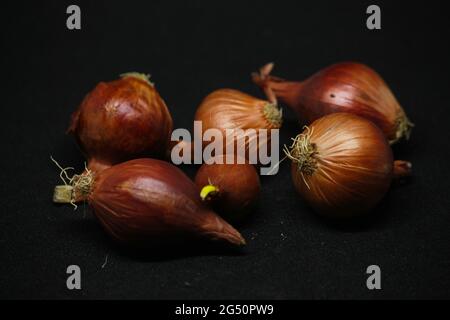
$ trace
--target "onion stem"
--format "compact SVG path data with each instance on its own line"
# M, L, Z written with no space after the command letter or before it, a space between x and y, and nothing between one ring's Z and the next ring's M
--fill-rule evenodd
M129 72L121 74L120 73L120 77L124 78L125 77L133 77L142 80L146 82L153 87L154 85L150 80L150 74L146 74L137 72Z
M71 203L73 195L73 187L69 185L59 185L54 188L53 201L55 203Z

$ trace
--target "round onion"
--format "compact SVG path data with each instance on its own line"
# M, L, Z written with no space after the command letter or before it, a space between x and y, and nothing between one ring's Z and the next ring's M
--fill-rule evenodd
M208 203L223 217L227 220L233 222L239 222L243 220L250 214L256 203L260 192L260 179L254 166L249 164L238 164L240 163L228 164L224 163L225 157L217 156L211 160L215 163L209 164L203 164L199 169L196 175L195 180L196 185L200 188L200 195L203 201Z
M346 113L335 113L321 118L315 121L295 138L290 148L285 150L288 157L292 160L291 171L294 185L299 194L319 213L334 217L348 217L370 211L383 197L388 189L394 176L403 176L410 173L411 165L404 161L400 161L398 165L394 165L392 151L384 135L373 123L358 116ZM398 167L402 171L398 173L394 170Z
M73 114L71 124L67 131L74 134L78 143L88 160L89 169L99 171L106 167L128 160L145 156L164 157L169 146L172 127L172 118L166 105L152 84L145 75L130 73L122 75L120 79L110 82L101 82L86 96L77 111Z

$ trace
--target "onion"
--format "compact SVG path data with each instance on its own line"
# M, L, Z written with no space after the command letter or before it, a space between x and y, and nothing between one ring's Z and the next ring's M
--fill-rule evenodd
M253 81L263 88L271 101L276 104L276 97L297 112L301 121L307 124L327 114L338 112L348 112L372 120L383 132L391 144L403 138L408 138L413 125L409 120L404 111L389 88L383 80L374 70L363 64L351 62L345 62L332 65L318 72L303 82L294 82L275 77L269 75L274 65L269 63L261 69L259 74L253 74Z
M230 141L235 144L241 139L245 139L245 151L249 150L252 143L256 143L257 152L262 146L266 147L270 142L270 137L271 130L280 128L282 123L282 114L276 105L267 101L261 100L236 90L228 89L221 89L213 92L206 97L202 102L196 112L195 121L201 121L203 131L210 129L219 129L224 137L222 154L227 152L226 148ZM267 129L267 137L264 139L258 139L258 142L254 141L257 136L253 136L248 139L238 134L232 138L226 133L226 129ZM203 141L203 147L205 147L211 142Z
M78 143L88 160L88 166L90 170L99 171L109 166L128 160L144 156L161 157L165 155L169 145L172 128L172 118L164 102L147 76L135 73L123 74L119 80L108 82L101 82L86 96L77 111L73 114L71 124L67 131L74 134Z
M244 245L245 241L239 232L212 211L204 206L199 196L199 191L195 184L179 169L164 161L152 159L136 159L116 165L99 172L93 172L88 169L80 175L72 178L70 185L56 186L54 196L54 202L65 203L87 200L101 224L109 235L121 244L140 246L178 242L191 237L198 237L225 242L235 245Z
M203 164L199 169L196 175L195 180L196 185L200 188L200 195L203 201L208 203L220 214L227 220L233 222L238 222L243 220L250 214L256 203L260 190L260 179L254 166L248 163L239 164L237 161L233 164L226 164L223 156L216 156L211 160L215 163L209 164ZM243 158L240 162L246 162Z
M382 198L387 191L394 176L404 176L410 174L411 164L404 161L394 163L391 149L383 134L373 123L358 116L347 113L335 113L321 118L315 121L295 138L290 148L285 150L286 154L292 161L291 172L295 188L298 192L318 213L334 217L346 217L353 216L370 211Z

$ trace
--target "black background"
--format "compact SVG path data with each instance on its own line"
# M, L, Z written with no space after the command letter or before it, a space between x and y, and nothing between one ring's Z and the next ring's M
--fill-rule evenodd
M450 298L450 289L449 112L448 18L440 2L378 2L382 11L382 30L370 31L365 26L367 2L317 1L153 1L129 1L74 1L82 9L82 30L70 31L66 27L68 1L2 4L2 87L1 126L2 148L0 236L0 297L5 298L49 298L254 299L367 298ZM48 158L51 154L64 165L83 169L83 160L72 137L64 134L70 115L84 96L98 81L115 79L121 72L134 71L149 73L173 115L175 127L191 128L195 109L203 97L214 89L230 87L261 97L261 92L251 83L249 74L268 61L276 62L275 75L301 80L329 64L345 60L356 60L372 66L384 77L416 126L409 142L394 146L395 155L413 162L414 176L408 183L394 186L370 218L352 224L338 225L317 218L296 194L291 183L288 165L284 162L278 175L262 178L263 188L259 206L252 221L240 228L249 245L239 254L212 247L177 249L165 255L149 252L143 256L125 252L113 246L87 208L58 207L51 203L53 186L59 183L58 171ZM66 267L71 264L80 265L82 272L82 291L69 291L66 287ZM370 291L366 288L366 267L373 264L380 265L382 272L382 290ZM285 109L286 118L281 137L284 144L299 131L294 115ZM196 168L184 168L191 177Z

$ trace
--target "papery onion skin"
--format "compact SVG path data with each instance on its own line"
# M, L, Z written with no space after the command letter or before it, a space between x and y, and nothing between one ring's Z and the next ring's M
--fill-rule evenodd
M344 62L335 64L321 70L302 82L287 81L277 77L269 76L274 64L269 64L261 68L260 74L253 74L253 80L265 90L271 101L278 98L297 113L301 122L307 124L327 114L339 112L348 112L361 116L374 122L383 132L391 144L403 138L408 139L413 125L409 120L394 95L380 75L364 64L353 62Z
M393 157L391 149L384 135L373 123L358 116L346 113L336 113L320 118L314 122L303 132L303 136L299 136L298 143L311 146L309 157L306 152L297 152L291 148L290 155L305 161L292 161L291 171L295 188L298 192L318 213L335 218L350 217L368 212L382 199L389 187L394 174ZM303 159L299 154L307 155Z
M86 96L78 109L73 115L68 132L73 134L82 150L88 159L88 165L91 170L100 171L112 165L131 159L147 156L160 158L164 157L169 146L173 124L171 116L165 103L150 81L144 75L132 73L123 75L120 79L109 82L101 82Z
M270 130L280 128L282 124L282 114L276 105L264 100L259 99L239 91L231 89L219 89L208 95L202 102L198 108L195 115L195 121L201 121L203 132L213 128L221 130L225 138L226 129L267 129L268 136L266 140L261 139L257 146L258 150L262 144L270 144ZM226 146L226 137L223 142L223 153L227 153ZM249 150L250 141L246 140L245 149ZM211 142L203 141L203 148ZM234 140L236 150L236 143L240 138Z
M164 161L152 159L136 159L116 165L95 174L94 182L91 189L86 198L105 230L117 241L122 244L140 247L157 244L176 243L194 237L223 242L238 246L244 245L245 241L240 233L211 210L205 207L199 197L199 191L195 184L179 169Z
M213 186L213 192L205 196L204 201L208 203L223 217L228 221L233 222L241 222L247 218L255 208L261 188L258 173L253 165L246 163L241 164L237 163L230 164L224 163L223 157L221 163L203 164L199 169L195 177L195 183L201 190L207 186ZM215 161L221 156L217 156L211 161Z

